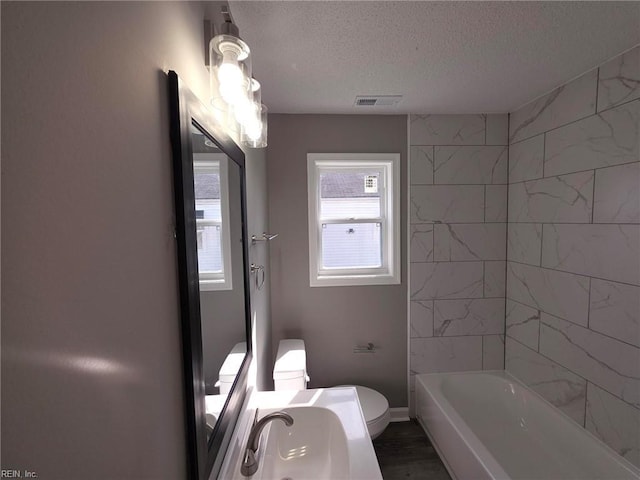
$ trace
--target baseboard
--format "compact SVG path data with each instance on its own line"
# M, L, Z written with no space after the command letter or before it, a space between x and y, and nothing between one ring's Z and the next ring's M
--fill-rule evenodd
M390 417L390 422L402 422L410 420L408 411L408 407L398 407L389 409L391 418Z

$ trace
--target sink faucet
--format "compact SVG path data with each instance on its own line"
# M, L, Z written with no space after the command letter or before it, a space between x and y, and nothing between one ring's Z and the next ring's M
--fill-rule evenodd
M260 435L266 424L273 420L279 419L284 421L287 427L290 427L294 422L293 418L288 414L284 412L275 412L264 416L261 420L254 423L249 435L245 452L245 456L241 468L241 474L244 476L251 476L258 470L258 462L256 458L256 454L259 444ZM256 419L257 417L257 410L256 412Z

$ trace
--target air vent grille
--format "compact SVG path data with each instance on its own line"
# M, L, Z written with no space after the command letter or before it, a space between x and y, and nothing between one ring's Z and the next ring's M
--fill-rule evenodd
M370 95L368 96L357 96L355 102L355 106L392 106L397 104L401 101L402 97L401 95Z

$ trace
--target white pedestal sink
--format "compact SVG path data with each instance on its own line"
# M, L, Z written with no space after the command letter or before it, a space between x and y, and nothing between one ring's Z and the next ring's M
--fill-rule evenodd
M288 428L281 420L273 420L263 431L257 453L259 467L256 473L250 477L241 476L239 463L233 466L230 478L240 480L249 478L253 480L342 480L356 479L367 480L383 480L354 387L337 388L282 392L260 392L255 394L255 404L259 408L258 418L276 411L284 411L294 419L294 424Z

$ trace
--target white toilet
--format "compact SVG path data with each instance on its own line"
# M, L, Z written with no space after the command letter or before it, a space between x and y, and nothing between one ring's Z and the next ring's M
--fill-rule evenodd
M300 339L286 339L280 341L273 373L275 391L290 390L306 390L309 379L306 369L306 353L304 341ZM389 404L386 398L380 393L370 388L356 385L342 385L338 387L355 387L365 419L370 436L372 440L378 437L388 425L390 420Z

